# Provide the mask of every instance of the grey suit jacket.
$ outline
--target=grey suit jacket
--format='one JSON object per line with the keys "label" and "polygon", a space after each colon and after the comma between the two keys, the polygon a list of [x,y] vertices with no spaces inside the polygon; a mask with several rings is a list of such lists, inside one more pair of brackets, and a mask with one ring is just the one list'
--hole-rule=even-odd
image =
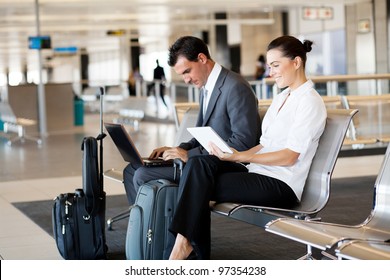
{"label": "grey suit jacket", "polygon": [[[202,110],[200,110],[196,126],[210,126],[232,147],[240,151],[246,150],[251,148],[259,143],[261,127],[260,126],[260,118],[258,112],[258,104],[257,99],[249,83],[240,75],[223,67],[219,75],[212,93],[204,120]],[[188,157],[208,153],[194,138],[189,141],[181,144],[178,146],[188,151]],[[203,97],[201,97],[200,102],[202,106]]]}

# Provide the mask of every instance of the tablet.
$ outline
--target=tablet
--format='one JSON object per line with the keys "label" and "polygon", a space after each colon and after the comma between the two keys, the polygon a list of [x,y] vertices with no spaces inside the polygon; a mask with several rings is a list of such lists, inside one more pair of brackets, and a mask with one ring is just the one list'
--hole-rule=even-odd
{"label": "tablet", "polygon": [[227,144],[211,127],[208,126],[204,127],[196,127],[186,128],[200,144],[209,152],[210,152],[209,145],[210,142],[212,142],[220,148],[223,152],[228,153],[233,153],[233,152]]}

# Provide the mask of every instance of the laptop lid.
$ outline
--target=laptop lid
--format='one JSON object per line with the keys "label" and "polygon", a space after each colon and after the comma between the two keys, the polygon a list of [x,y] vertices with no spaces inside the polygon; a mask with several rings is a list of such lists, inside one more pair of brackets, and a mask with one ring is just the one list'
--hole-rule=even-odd
{"label": "laptop lid", "polygon": [[131,138],[122,124],[104,123],[106,129],[123,158],[126,162],[130,162],[136,164],[144,165],[142,158],[140,155]]}
{"label": "laptop lid", "polygon": [[130,136],[122,124],[110,123],[104,123],[106,129],[123,158],[126,162],[130,162],[133,164],[147,166],[156,166],[167,165],[172,166],[172,161],[165,161],[161,159],[148,159],[142,158]]}

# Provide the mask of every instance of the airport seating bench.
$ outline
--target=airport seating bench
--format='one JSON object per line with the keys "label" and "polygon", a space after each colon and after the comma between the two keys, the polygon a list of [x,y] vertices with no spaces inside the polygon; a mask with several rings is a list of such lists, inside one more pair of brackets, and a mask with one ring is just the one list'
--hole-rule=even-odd
{"label": "airport seating bench", "polygon": [[357,225],[347,225],[314,221],[300,221],[289,219],[277,219],[271,222],[266,225],[266,231],[270,232],[295,241],[305,244],[307,247],[308,256],[313,248],[315,248],[322,251],[323,255],[336,260],[336,252],[339,252],[340,256],[347,255],[346,250],[350,254],[355,253],[357,258],[358,256],[363,257],[365,253],[362,253],[363,249],[367,252],[371,251],[377,254],[385,249],[385,247],[374,249],[373,244],[359,245],[344,245],[355,240],[367,242],[385,242],[389,240],[390,234],[390,144],[387,148],[385,156],[374,186],[374,195],[373,208],[370,214],[365,221]]}
{"label": "airport seating bench", "polygon": [[338,247],[335,251],[337,257],[341,260],[345,259],[352,260],[390,260],[390,240],[382,241],[378,241],[356,240],[352,240]]}
{"label": "airport seating bench", "polygon": [[27,140],[35,141],[40,146],[42,143],[42,139],[26,135],[26,127],[36,125],[37,123],[35,120],[23,118],[18,118],[14,113],[9,103],[5,102],[0,102],[0,117],[3,123],[3,131],[6,133],[16,133],[16,135],[8,139],[7,143],[10,147],[15,142],[19,141],[23,143]]}
{"label": "airport seating bench", "polygon": [[114,122],[126,124],[131,126],[135,131],[139,130],[140,123],[145,117],[145,113],[147,106],[147,97],[135,97],[131,96],[122,100],[119,106],[119,117],[115,118]]}
{"label": "airport seating bench", "polygon": [[317,213],[324,208],[328,201],[330,192],[331,176],[334,168],[350,122],[352,118],[357,112],[357,110],[337,109],[327,109],[328,114],[325,129],[320,139],[318,148],[314,158],[307,178],[303,195],[300,203],[295,208],[289,209],[284,209],[251,205],[244,205],[233,203],[215,203],[211,205],[214,212],[264,228],[269,221],[277,219],[281,217],[288,217],[302,220],[317,219]]}
{"label": "airport seating bench", "polygon": [[[353,121],[353,128],[356,130],[351,132],[349,139],[350,143],[363,144],[371,144],[380,143],[388,144],[390,137],[390,94],[384,94],[382,95],[362,96],[350,95],[341,97],[343,100],[344,108],[358,109],[359,113]],[[345,144],[349,144],[347,141]]]}
{"label": "airport seating bench", "polygon": [[[311,169],[309,173],[301,203],[295,209],[283,209],[250,205],[241,205],[234,203],[220,203],[210,202],[211,210],[216,213],[252,224],[259,226],[264,228],[269,221],[282,217],[293,217],[299,219],[313,219],[317,214],[326,204],[329,197],[331,176],[340,150],[351,119],[357,112],[357,110],[337,109],[328,109],[328,116],[324,132],[320,139],[318,150],[313,160]],[[111,169],[104,172],[105,178],[112,179],[119,182],[123,182],[122,171]],[[109,223],[112,224],[112,219]]]}

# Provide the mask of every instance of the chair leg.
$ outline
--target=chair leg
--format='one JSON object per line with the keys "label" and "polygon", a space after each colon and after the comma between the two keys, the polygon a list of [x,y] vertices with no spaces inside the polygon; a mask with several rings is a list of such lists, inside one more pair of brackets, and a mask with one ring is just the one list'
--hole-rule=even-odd
{"label": "chair leg", "polygon": [[[36,141],[38,146],[41,146],[42,142],[43,141],[39,138],[36,138],[31,136],[27,136],[25,132],[25,128],[23,126],[19,125],[17,125],[17,133],[18,135],[14,137],[9,139],[7,142],[7,143],[10,147],[12,144],[13,143],[19,141],[22,143],[23,143],[27,140],[34,141],[35,143]],[[3,130],[6,132],[8,132],[8,126],[5,126],[7,127]]]}
{"label": "chair leg", "polygon": [[326,260],[337,260],[338,258],[334,255],[330,253],[324,251],[322,252],[323,258],[321,259]]}
{"label": "chair leg", "polygon": [[122,220],[129,217],[130,209],[129,207],[129,209],[118,214],[113,217],[108,219],[106,223],[107,223],[107,228],[108,230],[112,230],[112,224],[117,221]]}
{"label": "chair leg", "polygon": [[300,260],[314,260],[312,253],[312,247],[309,245],[307,245],[307,253],[303,256],[297,259]]}
{"label": "chair leg", "polygon": [[42,143],[42,139],[29,136],[25,135],[24,134],[24,139],[37,142],[37,144],[39,147]]}
{"label": "chair leg", "polygon": [[309,245],[307,245],[307,253],[303,256],[298,259],[299,260],[333,260],[337,259],[332,254],[313,247]]}
{"label": "chair leg", "polygon": [[12,146],[12,144],[18,141],[22,142],[20,143],[25,143],[26,140],[28,140],[36,142],[38,146],[40,146],[42,145],[42,141],[41,139],[28,136],[26,136],[26,135],[22,137],[18,136],[12,138],[7,141],[7,144],[10,146]]}

